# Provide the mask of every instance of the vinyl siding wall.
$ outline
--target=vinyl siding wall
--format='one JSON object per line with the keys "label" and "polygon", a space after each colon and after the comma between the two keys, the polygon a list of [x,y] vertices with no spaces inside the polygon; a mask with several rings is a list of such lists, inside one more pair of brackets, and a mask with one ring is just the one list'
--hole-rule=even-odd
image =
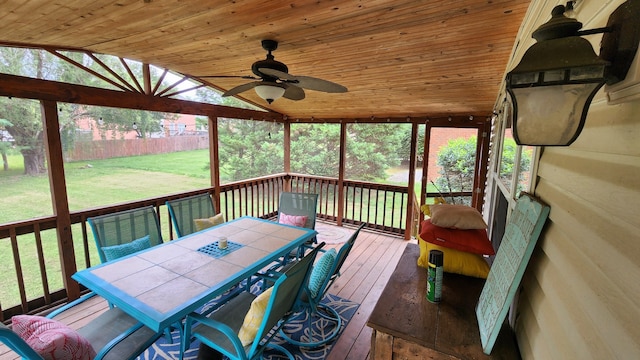
{"label": "vinyl siding wall", "polygon": [[[551,206],[550,216],[524,278],[517,306],[515,330],[523,359],[640,359],[640,243],[640,100],[636,99],[615,105],[608,104],[604,87],[592,102],[584,129],[577,141],[568,147],[548,147],[543,149],[539,164],[534,194]],[[550,18],[551,9],[564,1],[533,0],[520,32],[510,69],[517,64],[523,53],[534,41],[529,37],[532,31]],[[624,1],[595,1],[581,0],[577,6],[576,17],[588,29],[605,26],[609,15]],[[587,36],[598,52],[601,35]]]}

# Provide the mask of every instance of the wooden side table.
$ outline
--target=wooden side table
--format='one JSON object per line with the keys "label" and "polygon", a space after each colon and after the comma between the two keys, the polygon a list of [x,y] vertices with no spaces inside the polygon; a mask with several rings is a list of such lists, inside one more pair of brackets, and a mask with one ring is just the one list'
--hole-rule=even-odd
{"label": "wooden side table", "polygon": [[491,355],[487,355],[483,353],[475,308],[485,280],[455,274],[445,273],[443,278],[442,301],[437,305],[426,300],[426,269],[417,266],[419,248],[417,244],[408,244],[396,268],[378,301],[368,321],[367,325],[373,329],[372,337],[371,360],[427,359],[519,359],[520,357],[514,335],[505,322]]}

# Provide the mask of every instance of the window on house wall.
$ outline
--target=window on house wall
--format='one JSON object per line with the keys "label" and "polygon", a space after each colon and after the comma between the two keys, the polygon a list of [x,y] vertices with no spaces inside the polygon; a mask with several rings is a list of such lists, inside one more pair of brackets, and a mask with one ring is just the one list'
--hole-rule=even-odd
{"label": "window on house wall", "polygon": [[536,148],[531,146],[521,146],[520,149],[520,156],[519,167],[516,172],[518,181],[515,191],[516,198],[523,191],[530,192],[532,189],[532,185],[534,166],[535,162]]}
{"label": "window on house wall", "polygon": [[512,130],[510,124],[507,124],[507,126],[504,130],[502,136],[502,141],[500,151],[500,158],[498,170],[498,177],[506,189],[510,189],[512,184],[514,166],[516,155],[516,144],[513,138]]}
{"label": "window on house wall", "polygon": [[495,152],[492,153],[492,165],[490,169],[488,186],[490,198],[489,210],[490,236],[496,250],[502,238],[509,213],[521,191],[531,191],[532,181],[534,177],[534,166],[537,154],[537,148],[529,146],[517,146],[514,140],[511,127],[512,121],[510,107],[511,103],[505,102],[499,116],[495,120],[494,135],[495,141],[493,145]]}
{"label": "window on house wall", "polygon": [[509,103],[506,103],[502,126],[503,130],[500,139],[500,151],[498,152],[497,173],[498,178],[502,185],[502,191],[512,199],[516,199],[521,191],[529,191],[531,183],[535,152],[535,147],[517,145],[513,137],[511,112]]}

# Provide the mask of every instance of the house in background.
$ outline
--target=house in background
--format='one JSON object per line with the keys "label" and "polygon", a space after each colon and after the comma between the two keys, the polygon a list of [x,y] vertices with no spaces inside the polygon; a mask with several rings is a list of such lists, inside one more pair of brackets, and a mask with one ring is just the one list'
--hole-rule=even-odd
{"label": "house in background", "polygon": [[[84,134],[90,139],[94,141],[98,140],[135,139],[142,137],[134,121],[128,131],[111,130],[103,128],[104,122],[100,119],[97,120],[92,118],[84,117],[76,121],[77,131]],[[197,124],[195,115],[187,114],[177,114],[175,117],[161,120],[158,131],[149,133],[146,137],[153,138],[177,136],[190,135],[195,135],[202,132],[206,133],[206,128],[202,128],[202,126]]]}

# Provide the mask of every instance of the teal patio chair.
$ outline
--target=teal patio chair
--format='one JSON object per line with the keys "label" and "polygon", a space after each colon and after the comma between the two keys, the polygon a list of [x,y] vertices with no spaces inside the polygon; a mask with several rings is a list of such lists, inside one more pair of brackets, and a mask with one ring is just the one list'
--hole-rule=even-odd
{"label": "teal patio chair", "polygon": [[[150,247],[161,244],[163,241],[156,211],[153,206],[148,206],[94,217],[87,218],[95,240],[99,256],[102,263],[149,248]],[[172,342],[171,331],[169,327],[164,331],[168,340]],[[112,308],[112,304],[108,304]]]}
{"label": "teal patio chair", "polygon": [[88,218],[87,221],[91,228],[97,247],[101,262],[105,262],[156,245],[161,244],[163,241],[157,215],[153,206],[144,207]]}
{"label": "teal patio chair", "polygon": [[278,214],[278,222],[282,222],[280,218],[287,215],[292,216],[305,216],[307,217],[306,221],[302,227],[311,229],[315,229],[317,209],[318,194],[287,192],[282,192],[279,197]]}
{"label": "teal patio chair", "polygon": [[260,325],[255,334],[250,337],[250,343],[245,346],[239,336],[246,314],[254,310],[252,305],[257,296],[249,292],[243,292],[225,304],[216,311],[207,315],[194,313],[187,316],[184,328],[180,359],[183,359],[184,353],[192,340],[197,339],[203,344],[233,360],[244,360],[261,358],[264,350],[268,348],[274,348],[283,353],[290,359],[294,360],[293,355],[287,350],[279,345],[271,343],[270,340],[276,335],[278,330],[291,314],[308,280],[312,264],[318,251],[324,244],[323,242],[278,277],[271,291],[263,314],[254,314]]}
{"label": "teal patio chair", "polygon": [[190,234],[196,232],[195,219],[206,219],[212,217],[216,214],[215,208],[212,201],[211,196],[208,194],[201,194],[179,199],[168,201],[166,203],[177,237],[182,237]]}
{"label": "teal patio chair", "polygon": [[[359,233],[367,224],[362,223],[335,255],[335,249],[327,250],[313,266],[309,281],[301,297],[300,307],[295,310],[299,313],[305,312],[306,323],[304,335],[296,341],[287,334],[287,324],[280,329],[281,336],[288,342],[301,347],[317,347],[334,340],[339,333],[342,325],[342,319],[337,311],[321,302],[331,286],[340,275],[340,270],[352,248]],[[314,333],[314,323],[323,325],[319,335]],[[299,325],[294,326],[297,330]]]}
{"label": "teal patio chair", "polygon": [[[282,192],[279,197],[278,214],[277,222],[294,225],[295,217],[306,216],[306,221],[302,224],[301,222],[295,225],[311,229],[315,229],[317,209],[318,194],[290,192]],[[297,252],[290,254],[290,257],[296,257],[301,258],[304,254],[305,250],[310,248],[318,242],[315,236],[299,248]]]}
{"label": "teal patio chair", "polygon": [[[152,330],[117,308],[111,308],[76,331],[87,340],[97,354],[94,360],[133,360],[156,341],[162,334]],[[44,359],[29,344],[10,328],[0,322],[0,341],[24,359],[33,360],[40,360]],[[58,309],[46,316],[46,318],[55,320],[55,317],[64,317],[64,313],[79,304],[93,297],[96,293],[91,293]]]}

